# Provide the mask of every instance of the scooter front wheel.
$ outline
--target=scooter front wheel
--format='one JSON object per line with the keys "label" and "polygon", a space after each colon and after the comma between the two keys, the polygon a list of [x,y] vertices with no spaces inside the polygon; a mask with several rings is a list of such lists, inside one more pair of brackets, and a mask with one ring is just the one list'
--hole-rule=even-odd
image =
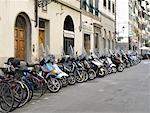
{"label": "scooter front wheel", "polygon": [[117,72],[122,72],[124,69],[122,65],[120,64],[117,69],[119,71]]}
{"label": "scooter front wheel", "polygon": [[65,87],[68,85],[68,81],[67,77],[62,77],[61,82],[62,82],[62,86]]}
{"label": "scooter front wheel", "polygon": [[85,76],[83,72],[84,71],[77,71],[76,74],[76,80],[79,84],[80,83],[84,82],[85,78]]}
{"label": "scooter front wheel", "polygon": [[96,76],[96,72],[92,69],[91,68],[88,72],[89,78],[91,80],[93,80]]}
{"label": "scooter front wheel", "polygon": [[47,78],[47,83],[48,89],[50,92],[55,93],[59,91],[61,87],[59,80],[55,78],[49,78],[48,80]]}
{"label": "scooter front wheel", "polygon": [[98,75],[100,77],[104,77],[105,75],[105,70],[101,68],[100,70],[99,68]]}
{"label": "scooter front wheel", "polygon": [[116,67],[112,67],[112,73],[116,73],[117,71]]}
{"label": "scooter front wheel", "polygon": [[68,82],[70,85],[74,85],[76,83],[76,79],[74,75],[70,75],[68,78]]}

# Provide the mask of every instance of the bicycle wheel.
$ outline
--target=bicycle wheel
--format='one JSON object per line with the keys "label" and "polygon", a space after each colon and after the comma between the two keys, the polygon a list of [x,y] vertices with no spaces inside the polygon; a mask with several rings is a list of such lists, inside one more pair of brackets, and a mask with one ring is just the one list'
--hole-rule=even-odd
{"label": "bicycle wheel", "polygon": [[24,86],[23,86],[22,82],[15,80],[11,80],[13,81],[9,81],[10,85],[11,85],[11,89],[12,89],[14,95],[14,99],[13,110],[17,108],[18,106],[19,108],[19,104],[20,106],[22,99],[23,101],[23,97],[24,91],[23,90]]}
{"label": "bicycle wheel", "polygon": [[2,110],[2,112],[6,112],[6,113],[12,110],[12,109],[14,102],[14,98],[13,93],[9,84],[5,82],[1,82],[3,83],[0,83],[0,106]]}
{"label": "bicycle wheel", "polygon": [[23,86],[24,86],[23,89],[23,95],[21,103],[20,102],[19,107],[22,107],[23,106],[29,101],[30,97],[30,91],[28,87],[25,83],[22,82]]}
{"label": "bicycle wheel", "polygon": [[42,96],[44,93],[45,95],[45,93],[47,89],[47,85],[44,78],[41,76],[37,75],[33,75],[31,79],[31,80],[33,83],[34,88],[33,92],[33,96],[37,97],[38,98]]}

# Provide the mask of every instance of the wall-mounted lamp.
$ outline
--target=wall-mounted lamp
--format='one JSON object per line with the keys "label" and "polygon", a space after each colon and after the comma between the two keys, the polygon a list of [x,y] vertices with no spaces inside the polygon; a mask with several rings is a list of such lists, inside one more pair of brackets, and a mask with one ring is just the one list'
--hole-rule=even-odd
{"label": "wall-mounted lamp", "polygon": [[123,25],[122,30],[124,33],[125,28]]}

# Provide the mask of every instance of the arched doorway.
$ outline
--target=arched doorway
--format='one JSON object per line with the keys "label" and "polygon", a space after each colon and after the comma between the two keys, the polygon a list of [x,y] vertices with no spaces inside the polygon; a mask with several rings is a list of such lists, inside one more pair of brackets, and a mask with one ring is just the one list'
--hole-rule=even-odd
{"label": "arched doorway", "polygon": [[63,33],[64,37],[64,45],[63,43],[64,49],[64,53],[67,55],[71,54],[70,46],[72,46],[74,49],[74,36],[75,38],[74,31],[74,24],[72,19],[71,16],[67,15],[69,16],[66,16],[64,23],[64,35]]}
{"label": "arched doorway", "polygon": [[31,25],[30,21],[28,17],[25,13],[20,13],[17,17],[15,23],[15,29],[14,27],[15,33],[15,38],[14,36],[15,42],[15,57],[21,60],[30,61],[31,59]]}

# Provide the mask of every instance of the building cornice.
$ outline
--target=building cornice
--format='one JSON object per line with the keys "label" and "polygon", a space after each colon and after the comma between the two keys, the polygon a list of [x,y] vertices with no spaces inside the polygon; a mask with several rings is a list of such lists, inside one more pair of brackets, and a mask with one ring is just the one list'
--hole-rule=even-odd
{"label": "building cornice", "polygon": [[78,8],[68,3],[61,0],[54,0],[54,2],[60,3],[60,4],[65,6],[71,9],[81,13],[80,7]]}
{"label": "building cornice", "polygon": [[112,18],[106,14],[100,11],[100,14],[114,22],[115,22],[115,19]]}
{"label": "building cornice", "polygon": [[86,16],[91,17],[93,19],[101,22],[101,17],[93,15],[93,14],[84,10],[82,10],[82,14]]}

